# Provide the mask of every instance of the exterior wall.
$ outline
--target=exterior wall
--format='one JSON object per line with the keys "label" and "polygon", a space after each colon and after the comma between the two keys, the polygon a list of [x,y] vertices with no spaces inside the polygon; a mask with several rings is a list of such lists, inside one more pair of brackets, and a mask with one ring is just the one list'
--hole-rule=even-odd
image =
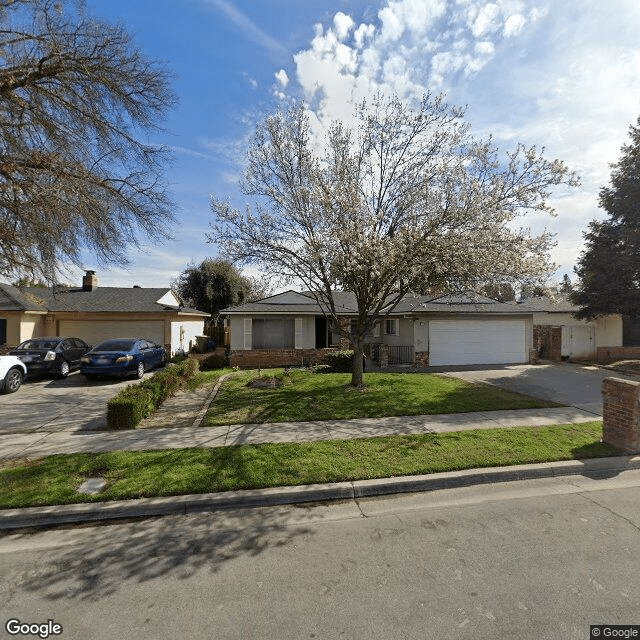
{"label": "exterior wall", "polygon": [[[249,323],[244,321],[251,321],[254,319],[276,319],[282,317],[294,317],[295,329],[295,349],[315,349],[315,316],[269,316],[265,315],[245,316],[238,316],[234,315],[230,317],[229,325],[231,338],[230,343],[231,351],[248,350],[252,350],[250,336]],[[334,335],[336,340],[340,338],[335,333]],[[270,349],[266,351],[279,351]]]}
{"label": "exterior wall", "polygon": [[[385,334],[386,320],[381,322],[380,329],[380,337],[382,342],[390,346],[409,346],[414,345],[414,322],[412,319],[402,318],[397,318],[399,331],[398,335]],[[377,337],[375,341],[379,340]]]}
{"label": "exterior wall", "polygon": [[327,349],[252,349],[231,350],[230,355],[230,366],[242,368],[296,366],[306,366],[315,365],[321,363],[327,352],[335,351],[337,349],[329,348]]}
{"label": "exterior wall", "polygon": [[173,321],[170,328],[171,334],[170,342],[171,346],[171,355],[175,354],[176,350],[181,349],[187,352],[196,344],[196,336],[203,336],[204,326],[204,321]]}
{"label": "exterior wall", "polygon": [[[12,347],[16,346],[25,340],[35,337],[42,337],[47,336],[44,319],[46,315],[26,312],[4,311],[0,313],[0,318],[7,320],[6,329],[6,345]],[[55,334],[53,330],[47,335]]]}
{"label": "exterior wall", "polygon": [[616,378],[606,378],[603,382],[602,392],[603,396],[603,441],[620,450],[627,453],[640,453],[640,383]]}
{"label": "exterior wall", "polygon": [[[622,346],[623,342],[623,321],[621,316],[617,315],[605,316],[592,321],[577,319],[570,313],[561,313],[537,312],[533,314],[533,325],[541,325],[575,327],[584,327],[591,326],[595,327],[595,348],[607,346]],[[562,355],[570,355],[568,352]]]}

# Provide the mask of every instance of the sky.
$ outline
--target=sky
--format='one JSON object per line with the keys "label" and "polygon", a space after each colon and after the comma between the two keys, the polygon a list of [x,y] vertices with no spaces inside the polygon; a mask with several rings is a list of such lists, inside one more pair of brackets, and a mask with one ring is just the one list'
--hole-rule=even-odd
{"label": "sky", "polygon": [[127,268],[106,268],[88,256],[84,268],[97,270],[102,286],[167,287],[188,265],[220,254],[217,245],[206,242],[211,219],[210,196],[229,197],[234,205],[242,207],[246,200],[238,191],[245,152],[256,123],[292,99],[305,99],[321,120],[350,118],[355,104],[378,89],[412,100],[428,91],[445,93],[449,103],[466,107],[466,119],[477,137],[492,135],[500,149],[513,149],[518,142],[545,148],[545,157],[561,159],[582,178],[580,188],[555,192],[551,200],[556,217],[537,215],[521,222],[534,231],[551,230],[558,241],[552,253],[558,279],[565,273],[571,275],[583,246],[583,233],[592,219],[605,217],[597,202],[599,189],[609,183],[611,164],[620,159],[620,147],[628,141],[629,125],[636,124],[640,110],[640,5],[634,0],[378,0],[87,0],[94,15],[124,23],[149,57],[162,61],[174,74],[173,86],[181,102],[165,123],[166,131],[152,140],[172,148],[175,160],[166,172],[176,206],[173,239],[156,246],[140,235],[140,247],[131,249]]}

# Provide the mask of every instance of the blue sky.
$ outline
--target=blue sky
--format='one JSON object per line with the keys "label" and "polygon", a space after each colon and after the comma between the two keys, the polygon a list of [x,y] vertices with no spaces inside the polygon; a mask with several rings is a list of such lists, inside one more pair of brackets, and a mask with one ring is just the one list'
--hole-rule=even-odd
{"label": "blue sky", "polygon": [[559,273],[572,273],[589,220],[604,216],[597,206],[598,190],[609,181],[610,163],[618,160],[630,126],[640,115],[640,12],[636,0],[425,0],[253,0],[88,0],[94,14],[125,23],[150,57],[162,60],[175,74],[174,86],[181,103],[166,123],[167,133],[155,139],[174,148],[175,160],[167,174],[177,206],[173,241],[154,246],[141,236],[141,250],[131,250],[129,268],[105,268],[88,259],[84,267],[96,269],[104,286],[167,286],[188,264],[216,254],[218,248],[205,242],[210,220],[209,195],[230,196],[236,205],[245,202],[236,190],[245,148],[255,123],[287,99],[305,97],[320,120],[349,117],[354,103],[379,88],[410,99],[428,90],[446,92],[450,103],[467,106],[467,119],[477,135],[493,134],[499,146],[511,149],[519,141],[546,147],[548,157],[561,158],[582,177],[582,188],[553,195],[556,218],[538,216],[523,223],[538,232],[546,228],[557,234],[557,246],[552,255]]}

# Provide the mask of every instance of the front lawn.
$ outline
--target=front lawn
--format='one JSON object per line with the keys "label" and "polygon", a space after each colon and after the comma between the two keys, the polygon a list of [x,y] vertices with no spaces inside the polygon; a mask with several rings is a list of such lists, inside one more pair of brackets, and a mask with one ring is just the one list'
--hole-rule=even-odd
{"label": "front lawn", "polygon": [[[408,435],[316,442],[233,446],[209,449],[196,448],[161,451],[62,454],[31,461],[8,461],[0,469],[0,507],[7,508],[203,493],[425,474],[465,469],[612,456],[618,454],[613,448],[599,441],[602,434],[602,421],[576,425],[464,431],[439,434]],[[107,481],[107,490],[95,496],[80,494],[75,489],[89,477],[104,477]]]}
{"label": "front lawn", "polygon": [[484,384],[473,384],[454,378],[432,374],[410,373],[365,373],[364,378],[366,389],[359,390],[349,387],[350,374],[338,373],[315,373],[303,370],[266,370],[261,373],[261,379],[273,378],[278,386],[271,388],[254,388],[247,385],[260,376],[255,370],[242,372],[225,381],[202,426],[245,423],[283,422],[394,416],[399,415],[419,415],[512,409],[523,409],[558,406],[552,403],[509,392]]}

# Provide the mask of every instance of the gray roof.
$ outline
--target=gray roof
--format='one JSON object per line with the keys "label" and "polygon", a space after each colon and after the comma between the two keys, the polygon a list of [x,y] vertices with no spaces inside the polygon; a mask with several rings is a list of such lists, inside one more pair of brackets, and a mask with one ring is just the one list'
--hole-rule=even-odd
{"label": "gray roof", "polygon": [[185,307],[179,307],[157,303],[161,298],[170,292],[170,288],[136,288],[98,287],[88,292],[80,288],[48,288],[26,287],[19,288],[0,283],[0,309],[4,310],[58,312],[119,312],[140,313],[173,310],[183,313],[208,316],[208,313]]}
{"label": "gray roof", "polygon": [[[536,312],[571,313],[579,308],[565,300],[553,300],[546,298],[533,298],[520,302],[499,302],[490,298],[471,293],[445,295],[438,297],[409,294],[404,297],[391,313],[391,315],[442,313],[458,313],[527,314]],[[317,315],[322,314],[322,308],[309,292],[298,293],[290,291],[257,301],[224,309],[220,313],[232,315],[283,314]],[[338,314],[353,315],[357,313],[357,306],[354,294],[337,291],[333,293]]]}

